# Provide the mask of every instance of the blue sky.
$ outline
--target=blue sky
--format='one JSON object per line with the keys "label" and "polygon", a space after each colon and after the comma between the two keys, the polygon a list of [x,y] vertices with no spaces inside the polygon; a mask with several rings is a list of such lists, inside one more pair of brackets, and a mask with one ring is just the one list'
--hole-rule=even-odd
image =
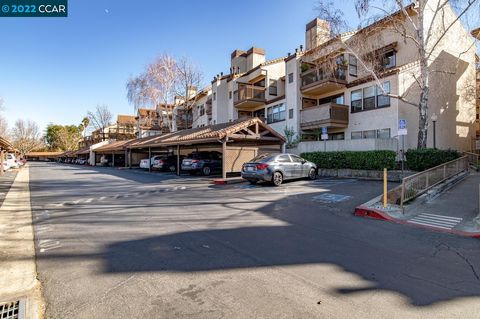
{"label": "blue sky", "polygon": [[107,104],[114,114],[133,114],[133,108],[125,99],[125,83],[130,76],[140,73],[145,65],[157,55],[166,52],[178,56],[188,56],[204,71],[206,84],[217,73],[228,70],[230,53],[236,48],[243,49],[256,46],[266,49],[267,59],[285,55],[304,42],[304,25],[315,17],[314,0],[304,0],[294,6],[291,0],[233,1],[208,0],[204,1],[167,1],[69,0],[69,18],[0,18],[0,95],[4,100],[5,114],[11,126],[16,119],[21,118],[34,120],[43,128],[50,122],[65,124],[78,124],[87,111],[99,104]]}
{"label": "blue sky", "polygon": [[[316,16],[314,9],[316,0],[248,0],[236,1],[214,0],[195,1],[153,0],[69,0],[69,18],[0,18],[0,98],[4,99],[4,115],[12,126],[16,119],[21,118],[34,120],[43,128],[50,122],[61,124],[78,124],[88,111],[94,109],[97,104],[107,104],[114,114],[133,114],[133,107],[126,101],[125,84],[130,76],[139,74],[154,57],[164,52],[179,56],[187,56],[202,69],[207,83],[218,73],[228,71],[230,53],[235,49],[247,49],[253,46],[265,48],[268,59],[284,56],[304,42],[305,24]],[[358,22],[351,0],[337,0],[335,4],[343,9],[349,22],[354,27]]]}

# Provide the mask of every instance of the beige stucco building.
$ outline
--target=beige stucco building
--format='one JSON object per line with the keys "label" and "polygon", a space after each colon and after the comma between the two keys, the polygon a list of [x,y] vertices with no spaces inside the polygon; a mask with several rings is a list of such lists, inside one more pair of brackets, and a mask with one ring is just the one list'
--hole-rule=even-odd
{"label": "beige stucco building", "polygon": [[[404,37],[396,29],[400,23],[409,32],[413,32],[409,22],[402,20],[400,15],[393,15],[362,29],[331,38],[328,23],[317,18],[306,25],[304,45],[285,57],[267,60],[264,49],[253,47],[246,51],[236,50],[231,53],[229,73],[215,76],[209,88],[205,89],[193,108],[193,128],[227,122],[246,117],[261,117],[278,132],[285,135],[287,129],[306,140],[318,140],[323,128],[327,128],[329,143],[335,143],[336,149],[362,147],[367,144],[360,140],[380,139],[385,140],[398,140],[399,120],[406,120],[408,133],[405,137],[405,148],[415,148],[417,144],[419,109],[414,104],[418,104],[420,91],[416,80],[420,77],[418,48],[412,40]],[[430,116],[436,114],[436,147],[470,150],[476,131],[476,95],[471,93],[476,81],[474,39],[458,20],[442,37],[443,31],[433,32],[427,46],[438,42],[429,59],[429,84],[428,147],[433,147],[433,124]],[[434,19],[433,10],[436,0],[431,0],[425,14],[425,26],[433,25],[432,30],[441,30],[456,19],[454,11],[448,6]],[[418,24],[415,7],[409,7],[408,12],[411,19]],[[384,145],[380,142],[367,145]]]}

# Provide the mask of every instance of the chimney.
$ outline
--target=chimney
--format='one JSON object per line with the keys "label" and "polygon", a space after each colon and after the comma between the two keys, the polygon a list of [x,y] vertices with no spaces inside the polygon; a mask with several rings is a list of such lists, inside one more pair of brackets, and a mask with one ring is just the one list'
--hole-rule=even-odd
{"label": "chimney", "polygon": [[331,30],[330,29],[330,25],[327,21],[319,19],[320,18],[316,18],[310,22],[306,25],[305,42],[305,46],[306,50],[309,50],[319,46],[329,40],[331,36],[330,35]]}
{"label": "chimney", "polygon": [[247,62],[247,67],[246,71],[252,69],[265,62],[265,50],[261,48],[253,47],[247,51],[247,58],[246,56]]}
{"label": "chimney", "polygon": [[246,61],[247,53],[244,51],[236,49],[231,54],[231,66],[234,70],[234,73],[236,68],[242,69],[244,73],[246,70]]}

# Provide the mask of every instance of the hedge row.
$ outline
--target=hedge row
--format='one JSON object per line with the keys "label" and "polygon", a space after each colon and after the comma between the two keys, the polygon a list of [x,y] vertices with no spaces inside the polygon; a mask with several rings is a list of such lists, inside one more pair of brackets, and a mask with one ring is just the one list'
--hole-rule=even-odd
{"label": "hedge row", "polygon": [[351,151],[329,152],[312,152],[299,154],[301,157],[317,164],[318,168],[323,169],[349,169],[372,170],[394,169],[396,166],[396,153],[393,151],[382,150],[380,151]]}
{"label": "hedge row", "polygon": [[433,149],[411,149],[405,152],[406,162],[409,169],[416,171],[422,171],[439,165],[443,163],[451,161],[460,157],[461,155],[458,151],[454,150],[445,150]]}

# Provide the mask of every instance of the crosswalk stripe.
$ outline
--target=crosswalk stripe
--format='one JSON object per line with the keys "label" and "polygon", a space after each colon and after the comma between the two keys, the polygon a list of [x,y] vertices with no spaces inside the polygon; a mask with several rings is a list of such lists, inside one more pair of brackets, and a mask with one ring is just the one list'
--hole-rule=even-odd
{"label": "crosswalk stripe", "polygon": [[461,221],[455,220],[448,220],[432,218],[420,215],[413,218],[411,219],[415,219],[418,218],[427,220],[450,224],[457,224]]}
{"label": "crosswalk stripe", "polygon": [[440,228],[450,230],[453,228],[451,227],[446,227],[438,225],[426,223],[419,222],[413,221],[409,221],[409,223],[417,224],[427,226]]}
{"label": "crosswalk stripe", "polygon": [[423,213],[408,220],[409,224],[410,223],[426,226],[433,227],[450,230],[453,228],[463,220],[463,218],[447,216],[432,214],[427,213]]}
{"label": "crosswalk stripe", "polygon": [[463,218],[447,216],[431,214],[427,213],[422,213],[421,216],[428,216],[434,218],[443,219],[454,220],[461,221]]}
{"label": "crosswalk stripe", "polygon": [[453,222],[445,222],[433,220],[428,219],[424,218],[412,218],[411,221],[428,222],[433,224],[437,224],[446,226],[450,226],[452,227],[456,225],[457,223],[458,222],[451,223]]}

